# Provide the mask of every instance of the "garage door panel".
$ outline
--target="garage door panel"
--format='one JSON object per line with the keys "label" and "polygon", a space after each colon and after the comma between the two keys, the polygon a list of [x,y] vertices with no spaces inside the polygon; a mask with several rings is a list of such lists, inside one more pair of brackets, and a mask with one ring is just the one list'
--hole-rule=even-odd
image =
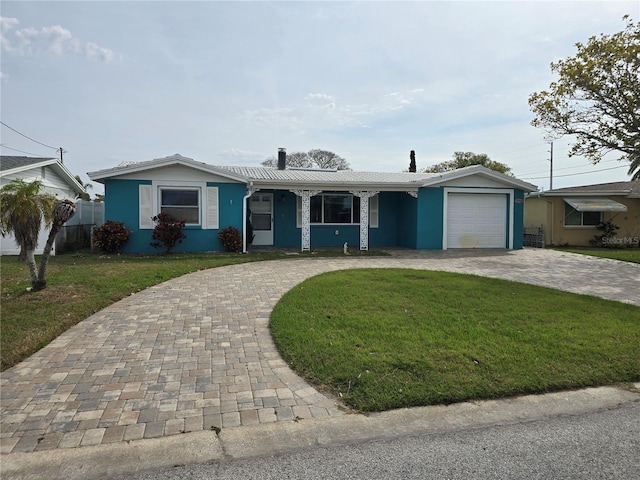
{"label": "garage door panel", "polygon": [[506,195],[498,194],[459,194],[449,193],[448,197],[447,218],[447,248],[506,248],[506,230],[507,220]]}

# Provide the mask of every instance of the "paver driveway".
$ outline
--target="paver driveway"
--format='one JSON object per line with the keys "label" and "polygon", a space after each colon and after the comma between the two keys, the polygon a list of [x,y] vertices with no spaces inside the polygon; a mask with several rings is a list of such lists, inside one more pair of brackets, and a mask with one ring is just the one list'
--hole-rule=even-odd
{"label": "paver driveway", "polygon": [[335,401],[316,391],[290,370],[277,352],[269,334],[268,319],[273,306],[285,292],[308,277],[331,270],[370,267],[402,267],[472,273],[552,287],[640,305],[640,265],[546,250],[527,249],[518,251],[393,251],[392,257],[294,259],[234,265],[189,274],[142,291],[101,311],[75,326],[39,352],[1,375],[1,453],[9,453],[102,444],[163,436],[218,427],[227,427],[344,414]]}

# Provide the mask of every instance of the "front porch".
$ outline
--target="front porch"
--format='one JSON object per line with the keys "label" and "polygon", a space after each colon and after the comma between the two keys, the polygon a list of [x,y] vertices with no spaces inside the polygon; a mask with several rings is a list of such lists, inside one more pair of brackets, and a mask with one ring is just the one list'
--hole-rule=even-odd
{"label": "front porch", "polygon": [[403,202],[415,202],[416,198],[404,192],[381,192],[377,190],[334,190],[313,189],[263,189],[252,192],[247,201],[247,248],[253,250],[257,248],[272,247],[294,249],[299,252],[308,252],[318,248],[342,250],[346,244],[351,252],[356,250],[365,251],[372,247],[405,247],[402,242],[405,232],[397,212],[405,210]]}

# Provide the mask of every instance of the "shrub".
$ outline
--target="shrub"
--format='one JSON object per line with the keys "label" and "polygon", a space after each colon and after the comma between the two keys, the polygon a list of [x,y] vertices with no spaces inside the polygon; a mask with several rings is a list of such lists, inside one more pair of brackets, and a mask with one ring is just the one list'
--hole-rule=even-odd
{"label": "shrub", "polygon": [[616,236],[616,232],[620,227],[616,225],[610,220],[606,222],[601,222],[595,227],[599,230],[604,233],[601,235],[595,235],[591,241],[590,239],[590,243],[595,246],[614,247],[618,247],[621,245],[616,245],[615,242],[610,241]]}
{"label": "shrub", "polygon": [[185,225],[185,220],[178,220],[166,213],[161,213],[151,218],[156,224],[153,231],[152,238],[154,241],[150,244],[155,248],[165,247],[165,253],[170,253],[171,249],[181,242],[186,236],[183,232]]}
{"label": "shrub", "polygon": [[93,229],[93,246],[104,252],[111,253],[118,252],[128,240],[131,233],[132,232],[125,227],[124,223],[115,221],[106,221],[104,224]]}
{"label": "shrub", "polygon": [[219,231],[218,237],[221,243],[226,250],[231,252],[238,253],[242,250],[243,245],[242,236],[239,230],[234,227],[230,226],[226,228]]}

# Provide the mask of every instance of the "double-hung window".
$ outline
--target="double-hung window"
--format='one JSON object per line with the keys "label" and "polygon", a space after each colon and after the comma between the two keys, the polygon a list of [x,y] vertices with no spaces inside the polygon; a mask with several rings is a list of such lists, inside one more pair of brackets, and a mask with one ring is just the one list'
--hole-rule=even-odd
{"label": "double-hung window", "polygon": [[184,220],[187,225],[197,225],[201,224],[201,216],[200,212],[201,198],[201,193],[199,188],[178,188],[162,187],[160,190],[160,212],[166,213],[179,220]]}

